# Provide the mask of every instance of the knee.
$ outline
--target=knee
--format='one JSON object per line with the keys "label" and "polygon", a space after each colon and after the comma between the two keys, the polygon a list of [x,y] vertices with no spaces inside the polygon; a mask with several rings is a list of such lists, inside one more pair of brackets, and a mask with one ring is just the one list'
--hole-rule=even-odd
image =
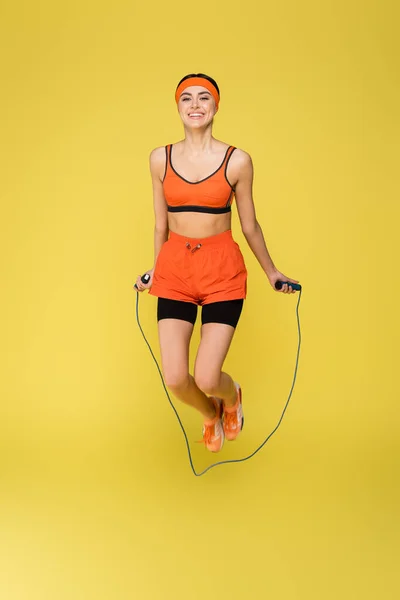
{"label": "knee", "polygon": [[174,392],[178,392],[184,390],[188,386],[189,382],[189,373],[182,371],[168,371],[164,373],[164,379],[165,385],[169,388]]}
{"label": "knee", "polygon": [[220,380],[220,374],[214,376],[212,373],[203,371],[199,371],[195,372],[194,376],[195,382],[198,388],[206,394],[210,396],[215,395],[219,388]]}

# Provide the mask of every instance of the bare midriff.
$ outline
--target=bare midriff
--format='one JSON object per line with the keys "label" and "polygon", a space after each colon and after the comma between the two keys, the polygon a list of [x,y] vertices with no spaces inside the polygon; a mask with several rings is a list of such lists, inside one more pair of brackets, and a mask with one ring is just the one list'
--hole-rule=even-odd
{"label": "bare midriff", "polygon": [[220,234],[227,230],[231,229],[231,212],[222,214],[215,214],[192,212],[183,212],[179,213],[168,213],[168,220],[169,230],[180,235],[192,238],[204,238]]}

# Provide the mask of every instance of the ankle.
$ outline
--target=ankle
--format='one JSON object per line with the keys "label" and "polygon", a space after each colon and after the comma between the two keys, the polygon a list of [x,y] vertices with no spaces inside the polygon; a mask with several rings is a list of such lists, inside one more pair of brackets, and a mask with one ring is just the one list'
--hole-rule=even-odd
{"label": "ankle", "polygon": [[208,398],[208,399],[210,403],[203,413],[203,416],[206,424],[212,424],[216,419],[218,415],[217,408],[217,407],[211,399],[212,398]]}
{"label": "ankle", "polygon": [[237,390],[235,384],[234,386],[234,392],[232,397],[228,400],[224,400],[224,407],[229,409],[235,407],[235,406],[237,403],[238,399],[238,395]]}

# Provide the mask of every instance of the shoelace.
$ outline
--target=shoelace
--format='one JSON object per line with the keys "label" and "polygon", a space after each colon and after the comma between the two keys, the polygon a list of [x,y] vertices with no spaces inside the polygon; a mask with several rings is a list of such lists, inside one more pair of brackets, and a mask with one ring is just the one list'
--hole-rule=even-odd
{"label": "shoelace", "polygon": [[[217,422],[211,425],[204,424],[204,429],[203,438],[202,440],[198,440],[197,443],[201,443],[205,445],[210,444],[212,441],[212,436],[215,431],[215,426],[218,421],[215,421]],[[220,414],[219,413],[219,417],[220,421],[222,419],[222,415]]]}
{"label": "shoelace", "polygon": [[238,425],[237,424],[237,411],[233,412],[226,412],[225,410],[224,415],[224,421],[226,429],[231,430],[236,430]]}
{"label": "shoelace", "polygon": [[204,430],[203,439],[199,440],[195,443],[200,443],[206,445],[211,443],[214,426],[215,425],[204,425]]}

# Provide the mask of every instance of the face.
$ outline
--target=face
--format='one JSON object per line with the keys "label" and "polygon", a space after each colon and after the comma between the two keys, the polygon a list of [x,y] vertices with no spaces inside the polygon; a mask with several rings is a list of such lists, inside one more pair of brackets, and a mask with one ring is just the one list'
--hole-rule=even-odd
{"label": "face", "polygon": [[206,88],[198,86],[192,86],[185,89],[182,93],[178,102],[178,108],[183,124],[191,128],[198,128],[206,126],[211,122],[216,112],[216,106],[214,98]]}

